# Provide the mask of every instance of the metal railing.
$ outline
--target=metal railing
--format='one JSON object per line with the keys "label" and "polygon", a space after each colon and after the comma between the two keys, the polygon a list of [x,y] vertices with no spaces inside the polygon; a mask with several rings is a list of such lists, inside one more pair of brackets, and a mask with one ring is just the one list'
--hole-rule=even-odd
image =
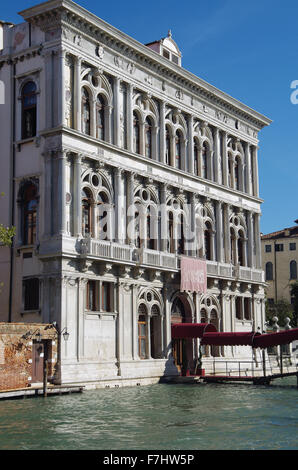
{"label": "metal railing", "polygon": [[254,360],[250,361],[222,361],[213,360],[212,371],[206,371],[206,375],[233,377],[254,377],[254,378],[271,375],[289,373],[298,373],[298,365],[289,357],[284,357],[281,364],[280,358],[275,358],[275,363],[269,356],[265,361],[265,368],[263,362]]}

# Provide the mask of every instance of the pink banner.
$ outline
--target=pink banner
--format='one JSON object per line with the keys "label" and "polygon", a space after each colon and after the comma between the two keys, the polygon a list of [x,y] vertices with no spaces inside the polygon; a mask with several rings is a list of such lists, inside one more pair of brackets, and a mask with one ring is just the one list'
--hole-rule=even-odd
{"label": "pink banner", "polygon": [[185,257],[181,257],[181,284],[180,291],[186,291],[202,293],[207,293],[207,265],[205,260],[198,259],[194,258]]}

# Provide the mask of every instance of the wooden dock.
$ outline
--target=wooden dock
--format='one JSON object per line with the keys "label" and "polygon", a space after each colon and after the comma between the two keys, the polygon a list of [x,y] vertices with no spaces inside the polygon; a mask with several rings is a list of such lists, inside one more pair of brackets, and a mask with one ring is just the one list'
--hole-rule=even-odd
{"label": "wooden dock", "polygon": [[207,375],[201,378],[203,382],[208,383],[220,383],[229,382],[229,383],[233,382],[237,383],[241,382],[245,383],[250,382],[256,385],[270,385],[271,381],[276,379],[288,377],[293,376],[297,376],[297,388],[298,386],[298,372],[297,371],[293,372],[277,373],[272,375],[260,376],[236,376],[228,375],[230,376],[218,375]]}
{"label": "wooden dock", "polygon": [[[27,398],[31,398],[44,395],[44,391],[43,386],[39,386],[35,387],[30,387],[22,389],[17,389],[0,391],[0,399],[14,399]],[[47,385],[47,396],[61,395],[73,393],[82,393],[84,388],[83,386],[51,385]]]}
{"label": "wooden dock", "polygon": [[251,383],[254,385],[270,385],[271,382],[276,379],[289,377],[293,376],[297,376],[297,389],[298,387],[298,371],[296,370],[292,372],[278,373],[274,373],[266,376],[262,375],[231,375],[209,374],[202,376],[195,375],[185,376],[177,376],[163,377],[160,381],[160,383],[173,384],[188,384],[217,383]]}

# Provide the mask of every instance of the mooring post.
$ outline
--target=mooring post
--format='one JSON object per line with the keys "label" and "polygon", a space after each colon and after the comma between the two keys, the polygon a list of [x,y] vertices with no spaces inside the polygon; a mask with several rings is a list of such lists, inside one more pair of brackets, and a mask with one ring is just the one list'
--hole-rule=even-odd
{"label": "mooring post", "polygon": [[262,350],[263,367],[263,372],[265,378],[266,376],[266,362],[265,349]]}
{"label": "mooring post", "polygon": [[44,362],[43,379],[43,396],[46,397],[47,397],[47,389],[48,371],[48,361],[47,358]]}

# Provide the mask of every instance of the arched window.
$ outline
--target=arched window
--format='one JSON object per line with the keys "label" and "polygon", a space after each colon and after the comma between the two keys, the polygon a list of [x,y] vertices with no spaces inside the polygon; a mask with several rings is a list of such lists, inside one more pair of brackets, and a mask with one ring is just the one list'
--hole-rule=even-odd
{"label": "arched window", "polygon": [[141,304],[139,307],[138,312],[138,350],[140,359],[146,359],[148,354],[147,352],[148,350],[148,338],[147,313],[147,309],[145,304]]}
{"label": "arched window", "polygon": [[204,254],[206,258],[206,260],[211,260],[212,257],[211,252],[211,245],[212,229],[211,224],[208,222],[207,221],[205,225],[204,236],[204,248],[205,252]]}
{"label": "arched window", "polygon": [[250,305],[251,299],[247,297],[245,297],[244,300],[244,316],[245,320],[251,320],[251,303]]}
{"label": "arched window", "polygon": [[161,337],[160,339],[161,334],[160,321],[160,310],[158,305],[153,305],[151,310],[150,325],[150,341],[151,357],[157,359],[155,358],[159,358],[161,353],[160,349]]}
{"label": "arched window", "polygon": [[83,236],[90,235],[91,235],[92,231],[91,224],[91,207],[92,197],[90,191],[86,188],[85,187],[82,191],[82,232]]}
{"label": "arched window", "polygon": [[106,194],[102,192],[100,192],[97,197],[98,217],[99,239],[103,239],[110,238],[108,232],[108,210],[107,212],[108,204],[108,199]]}
{"label": "arched window", "polygon": [[239,231],[238,234],[238,241],[237,239],[238,247],[238,262],[240,266],[244,266],[244,251],[243,253],[244,247],[244,237],[241,231]]}
{"label": "arched window", "polygon": [[208,323],[208,315],[205,309],[203,307],[200,312],[201,319],[200,320],[201,323]]}
{"label": "arched window", "polygon": [[23,230],[22,237],[22,241],[24,245],[31,245],[35,243],[36,239],[36,230],[37,208],[37,187],[33,184],[29,184],[24,188],[23,199],[23,217],[22,224]]}
{"label": "arched window", "polygon": [[179,169],[181,169],[181,164],[182,154],[181,156],[182,148],[182,135],[180,131],[177,131],[175,138],[175,167]]}
{"label": "arched window", "polygon": [[99,94],[97,97],[96,108],[96,130],[97,138],[101,140],[105,140],[105,102],[103,96]]}
{"label": "arched window", "polygon": [[36,131],[37,115],[36,108],[37,98],[36,91],[36,87],[35,82],[31,81],[26,83],[23,87],[21,95],[22,103],[22,139],[25,139],[33,137],[36,135]]}
{"label": "arched window", "polygon": [[171,142],[170,131],[168,127],[166,127],[166,164],[170,165],[171,163]]}
{"label": "arched window", "polygon": [[188,318],[186,318],[186,314],[185,309],[182,300],[178,297],[177,296],[173,302],[171,312],[171,321],[174,323],[184,323],[188,322]]}
{"label": "arched window", "polygon": [[232,160],[230,157],[228,160],[228,186],[231,187],[232,187],[232,169],[233,165]]}
{"label": "arched window", "polygon": [[273,266],[272,262],[267,262],[265,267],[266,275],[266,281],[274,280],[273,279]]}
{"label": "arched window", "polygon": [[207,162],[208,150],[208,146],[206,142],[203,143],[202,152],[202,177],[206,179],[207,179],[208,175],[207,164],[208,164]]}
{"label": "arched window", "polygon": [[168,214],[168,252],[173,253],[175,252],[174,233],[174,225],[173,214],[174,213],[170,212]]}
{"label": "arched window", "polygon": [[146,222],[147,238],[147,248],[152,250],[156,249],[156,243],[157,241],[155,237],[154,217],[155,215],[152,206],[149,205],[147,208]]}
{"label": "arched window", "polygon": [[294,260],[293,259],[290,263],[290,279],[292,280],[297,279],[297,262]]}
{"label": "arched window", "polygon": [[234,189],[239,190],[240,190],[240,159],[238,158],[235,159],[234,170]]}
{"label": "arched window", "polygon": [[230,228],[230,255],[231,263],[235,265],[236,263],[236,237],[235,232],[233,228]]}
{"label": "arched window", "polygon": [[236,319],[241,320],[243,319],[242,304],[242,297],[237,296],[235,300],[236,314]]}
{"label": "arched window", "polygon": [[199,176],[199,147],[196,139],[194,139],[194,174],[198,176]]}
{"label": "arched window", "polygon": [[134,152],[140,154],[140,124],[138,116],[136,112],[134,112],[133,115],[133,146]]}
{"label": "arched window", "polygon": [[152,158],[152,123],[150,118],[148,117],[146,118],[145,127],[145,154],[147,158]]}
{"label": "arched window", "polygon": [[82,110],[82,132],[88,135],[92,134],[91,133],[90,116],[90,103],[89,94],[85,87],[82,90],[82,106],[81,104]]}
{"label": "arched window", "polygon": [[181,214],[178,216],[177,225],[177,253],[180,254],[184,254],[185,243],[184,236],[184,219],[183,214]]}

